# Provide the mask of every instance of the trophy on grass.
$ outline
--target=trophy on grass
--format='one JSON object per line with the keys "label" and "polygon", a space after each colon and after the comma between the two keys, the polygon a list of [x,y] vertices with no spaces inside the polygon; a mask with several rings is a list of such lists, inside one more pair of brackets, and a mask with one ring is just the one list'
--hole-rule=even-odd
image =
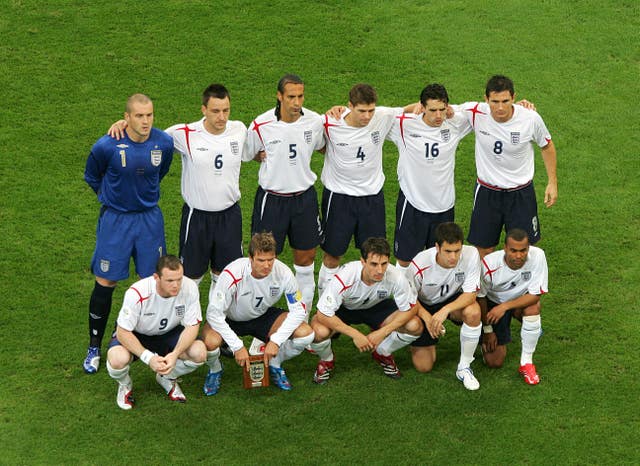
{"label": "trophy on grass", "polygon": [[269,385],[269,380],[267,367],[264,361],[264,342],[254,337],[249,352],[249,361],[243,372],[243,385],[245,389],[250,389],[260,387],[264,387]]}

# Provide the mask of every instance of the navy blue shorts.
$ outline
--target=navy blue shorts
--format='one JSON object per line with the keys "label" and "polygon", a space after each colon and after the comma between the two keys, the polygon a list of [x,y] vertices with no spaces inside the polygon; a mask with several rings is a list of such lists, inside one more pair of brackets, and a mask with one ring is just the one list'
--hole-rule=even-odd
{"label": "navy blue shorts", "polygon": [[426,248],[434,247],[436,239],[435,231],[438,225],[442,223],[454,221],[454,208],[438,213],[430,213],[421,211],[412,206],[400,189],[398,196],[396,207],[396,221],[394,245],[394,254],[397,259],[409,262],[421,251]]}
{"label": "navy blue shorts", "polygon": [[487,248],[495,246],[499,243],[502,230],[508,231],[514,228],[520,228],[528,233],[530,245],[536,244],[540,239],[540,227],[538,217],[536,197],[533,182],[520,189],[512,191],[505,190],[499,191],[477,184],[469,232],[467,239],[470,244],[483,248]]}
{"label": "navy blue shorts", "polygon": [[[184,328],[181,324],[164,334],[151,336],[138,333],[134,331],[133,333],[138,339],[142,345],[146,349],[156,353],[161,356],[164,356],[174,349]],[[123,346],[116,337],[115,331],[107,348],[111,348],[115,346]],[[135,355],[134,360],[138,358]]]}
{"label": "navy blue shorts", "polygon": [[367,309],[360,309],[352,310],[342,306],[336,311],[336,316],[340,318],[344,323],[349,325],[362,324],[366,324],[373,330],[378,329],[387,317],[399,309],[393,299],[386,299]]}
{"label": "navy blue shorts", "polygon": [[358,250],[364,241],[371,237],[386,237],[385,209],[384,194],[382,190],[377,194],[368,196],[352,196],[333,192],[325,188],[322,197],[322,228],[323,236],[321,245],[323,250],[333,256],[339,257],[345,254],[349,246],[352,236],[355,238],[355,246]]}
{"label": "navy blue shorts", "polygon": [[269,342],[269,334],[273,325],[279,316],[287,312],[282,309],[274,307],[269,307],[264,315],[248,321],[234,321],[227,318],[226,321],[234,332],[239,336],[250,335],[265,342]]}
{"label": "navy blue shorts", "polygon": [[133,256],[137,274],[143,278],[153,275],[159,258],[166,253],[163,215],[159,207],[140,212],[130,212],[126,213],[102,206],[98,221],[96,235],[96,246],[93,256],[91,266],[93,274],[99,277],[114,281],[125,279],[129,276],[129,264]]}
{"label": "navy blue shorts", "polygon": [[[424,327],[423,331],[421,335],[418,339],[411,343],[411,346],[420,347],[424,347],[433,346],[437,344],[439,340],[438,338],[433,338],[429,333],[427,327],[426,322],[422,322],[424,323]],[[443,307],[448,304],[454,301],[459,297],[461,293],[457,293],[448,299],[440,303],[428,305],[421,301],[420,300],[420,304],[432,315],[439,311]],[[459,326],[463,323],[451,319],[447,319]]]}
{"label": "navy blue shorts", "polygon": [[[512,341],[511,335],[511,331],[510,327],[513,316],[513,308],[505,313],[501,319],[496,324],[492,324],[493,330],[497,337],[497,345],[506,345]],[[498,304],[491,301],[487,299],[487,311],[489,311]]]}
{"label": "navy blue shorts", "polygon": [[183,205],[180,232],[180,257],[183,263],[185,276],[192,278],[198,278],[204,275],[209,267],[213,270],[222,271],[224,267],[234,260],[243,256],[242,243],[242,217],[240,207],[238,203],[222,211],[216,212],[204,211],[190,208],[186,203]]}
{"label": "navy blue shorts", "polygon": [[297,250],[309,250],[318,246],[320,239],[321,229],[318,211],[318,202],[315,187],[311,186],[307,191],[293,195],[282,195],[268,192],[258,186],[254,202],[254,207],[252,217],[252,234],[265,231],[272,232],[277,244],[277,255],[282,252],[285,239],[288,235],[290,247]]}

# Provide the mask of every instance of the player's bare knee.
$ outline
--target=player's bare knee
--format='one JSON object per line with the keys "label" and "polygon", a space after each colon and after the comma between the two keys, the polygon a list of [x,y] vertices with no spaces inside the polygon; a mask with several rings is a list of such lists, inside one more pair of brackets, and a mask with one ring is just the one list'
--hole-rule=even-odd
{"label": "player's bare knee", "polygon": [[411,347],[412,362],[415,368],[418,372],[425,373],[430,372],[433,368],[436,361],[436,356],[435,347]]}
{"label": "player's bare knee", "polygon": [[415,316],[409,320],[401,329],[397,329],[402,333],[406,333],[410,335],[417,336],[421,335],[423,331],[424,327],[422,321],[419,317]]}
{"label": "player's bare knee", "polygon": [[129,364],[131,360],[131,353],[122,346],[114,346],[108,350],[107,357],[108,361],[112,368],[117,370],[123,368]]}
{"label": "player's bare knee", "polygon": [[479,305],[475,300],[472,304],[464,308],[463,313],[463,320],[467,325],[475,327],[481,324],[481,310]]}
{"label": "player's bare knee", "polygon": [[538,302],[532,305],[522,309],[522,316],[531,316],[540,315],[541,313],[541,308],[540,301],[538,301]]}
{"label": "player's bare knee", "polygon": [[201,338],[203,342],[206,347],[206,350],[211,351],[216,349],[221,346],[222,342],[221,336],[210,327],[208,323],[203,327]]}
{"label": "player's bare knee", "polygon": [[207,355],[207,349],[203,341],[197,340],[190,346],[188,353],[189,357],[193,362],[198,363],[204,363],[206,359]]}
{"label": "player's bare knee", "polygon": [[306,323],[302,323],[301,325],[296,328],[293,334],[294,339],[295,338],[301,338],[306,337],[313,333],[314,331],[312,327],[308,324]]}

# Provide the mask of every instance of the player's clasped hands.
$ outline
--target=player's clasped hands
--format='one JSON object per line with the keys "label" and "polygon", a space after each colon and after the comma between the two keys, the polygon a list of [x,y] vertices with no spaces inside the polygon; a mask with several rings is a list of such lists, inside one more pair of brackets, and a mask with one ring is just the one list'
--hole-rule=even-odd
{"label": "player's clasped hands", "polygon": [[444,308],[439,311],[435,313],[427,324],[427,328],[432,338],[438,338],[444,334],[444,327],[443,323],[448,318],[448,312]]}
{"label": "player's clasped hands", "polygon": [[175,361],[171,365],[169,360],[168,362],[166,356],[154,355],[149,362],[149,367],[155,372],[161,375],[166,375],[172,370],[175,365]]}
{"label": "player's clasped hands", "polygon": [[360,352],[369,352],[374,350],[376,345],[373,344],[366,335],[361,334],[353,338],[353,342]]}

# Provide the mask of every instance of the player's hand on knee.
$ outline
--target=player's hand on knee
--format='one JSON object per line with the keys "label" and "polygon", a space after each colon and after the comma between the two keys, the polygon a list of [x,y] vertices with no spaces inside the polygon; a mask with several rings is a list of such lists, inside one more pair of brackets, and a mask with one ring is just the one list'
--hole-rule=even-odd
{"label": "player's hand on knee", "polygon": [[497,344],[497,335],[493,332],[489,333],[482,334],[482,348],[483,352],[488,353],[495,351]]}

